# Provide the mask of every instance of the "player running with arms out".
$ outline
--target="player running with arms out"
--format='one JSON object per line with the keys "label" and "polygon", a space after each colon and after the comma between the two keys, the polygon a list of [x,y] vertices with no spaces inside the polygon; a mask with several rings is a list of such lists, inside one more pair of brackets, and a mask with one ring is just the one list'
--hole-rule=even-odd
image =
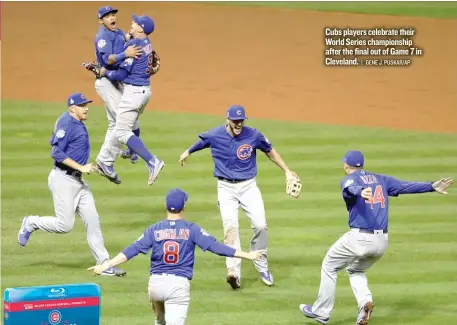
{"label": "player running with arms out", "polygon": [[184,209],[189,195],[181,189],[177,188],[171,190],[167,193],[166,200],[167,219],[156,223],[147,228],[137,241],[125,249],[114,258],[101,265],[95,266],[88,269],[96,274],[100,274],[106,270],[127,261],[141,253],[146,255],[152,248],[150,272],[150,278],[148,288],[149,297],[156,317],[155,325],[184,325],[186,321],[190,299],[190,280],[192,280],[195,260],[195,246],[199,247],[204,251],[208,251],[221,256],[237,257],[252,260],[261,258],[263,251],[253,251],[249,253],[234,249],[219,242],[212,236],[198,225],[184,219]]}
{"label": "player running with arms out", "polygon": [[[88,118],[88,104],[93,102],[80,93],[74,93],[68,97],[68,111],[60,115],[55,124],[54,130],[50,140],[50,144],[52,148],[51,155],[54,161],[54,167],[51,171],[48,178],[48,186],[51,192],[54,204],[55,216],[30,216],[23,218],[22,224],[18,234],[18,241],[21,246],[25,246],[29,240],[31,235],[34,231],[41,230],[46,232],[63,234],[68,233],[73,229],[75,221],[75,212],[79,215],[84,223],[87,234],[87,241],[98,265],[110,259],[105,247],[100,225],[100,218],[95,205],[94,197],[88,185],[83,178],[82,174],[89,174],[97,168],[87,162],[90,156],[90,145],[88,132],[83,122]],[[127,272],[114,268],[104,270],[103,275],[114,276],[123,276]]]}
{"label": "player running with arms out", "polygon": [[[125,48],[125,42],[132,36],[128,33],[124,34],[122,30],[117,27],[117,19],[116,15],[118,10],[110,6],[99,7],[98,13],[98,17],[100,25],[94,40],[95,52],[98,64],[103,67],[109,70],[116,70],[125,58],[138,58],[141,54],[141,48],[133,45]],[[123,84],[118,81],[112,81],[105,77],[96,79],[95,86],[97,93],[104,103],[108,121],[108,128],[105,136],[105,140],[96,159],[98,167],[103,175],[111,181],[117,184],[122,183],[113,167],[116,156],[122,148],[121,143],[115,139],[112,145],[116,123],[116,118],[118,107],[122,94]],[[139,121],[136,121],[133,127],[133,132],[137,137],[140,134]],[[129,155],[133,164],[138,162],[137,154]],[[92,63],[84,63],[85,68],[90,70]]]}
{"label": "player running with arms out", "polygon": [[[228,108],[226,114],[226,124],[212,129],[199,135],[200,139],[180,156],[179,162],[183,165],[190,154],[205,148],[211,148],[212,157],[215,165],[214,176],[218,179],[217,184],[218,202],[223,224],[224,234],[224,242],[230,246],[240,250],[239,225],[238,211],[241,206],[250,220],[254,235],[251,241],[251,250],[267,250],[267,227],[264,204],[261,193],[256,182],[257,169],[256,150],[264,152],[268,158],[284,171],[287,183],[286,190],[287,194],[298,197],[301,190],[301,183],[297,175],[289,169],[267,138],[259,130],[243,125],[246,118],[244,106],[234,105]],[[226,263],[228,274],[226,279],[233,289],[240,289],[241,269],[241,259],[235,258],[227,258]],[[269,286],[273,285],[274,280],[267,263],[267,255],[266,252],[262,259],[254,261],[254,266],[261,276],[262,281]]]}
{"label": "player running with arms out", "polygon": [[[139,137],[133,133],[133,128],[136,122],[151,98],[150,79],[154,74],[158,72],[160,65],[160,60],[153,48],[148,36],[154,31],[155,25],[153,20],[147,16],[139,16],[133,15],[133,20],[130,32],[132,38],[126,43],[125,47],[127,48],[132,45],[141,48],[142,54],[136,59],[131,58],[125,59],[117,70],[109,70],[102,68],[98,71],[99,77],[105,77],[112,81],[122,81],[124,85],[123,93],[119,104],[115,129],[115,138],[111,143],[111,151],[116,151],[116,157],[119,153],[120,147],[116,145],[117,140],[126,145],[132,151],[139,155],[145,161],[149,171],[148,185],[153,184],[164,166],[164,162],[157,157],[151,154]],[[109,164],[107,161],[102,163]]]}
{"label": "player running with arms out", "polygon": [[344,170],[347,175],[341,182],[342,195],[349,213],[349,224],[350,230],[331,246],[322,263],[320,287],[317,300],[312,305],[300,304],[299,309],[306,317],[311,318],[322,324],[327,324],[334,306],[337,277],[337,272],[345,268],[349,276],[351,286],[358,304],[357,325],[367,325],[374,307],[373,298],[368,286],[368,282],[365,272],[377,261],[382,257],[388,246],[388,220],[389,196],[395,197],[404,194],[410,194],[436,192],[447,195],[447,188],[453,184],[453,179],[446,178],[433,182],[408,182],[399,180],[390,176],[378,174],[364,170],[364,155],[359,151],[347,151],[344,160]]}

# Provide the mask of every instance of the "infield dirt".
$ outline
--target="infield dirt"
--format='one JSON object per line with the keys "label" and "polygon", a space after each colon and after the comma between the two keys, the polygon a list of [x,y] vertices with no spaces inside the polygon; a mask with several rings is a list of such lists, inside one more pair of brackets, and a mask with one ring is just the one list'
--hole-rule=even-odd
{"label": "infield dirt", "polygon": [[[156,23],[156,29],[150,38],[161,59],[161,70],[152,80],[153,97],[147,109],[217,114],[222,116],[228,104],[239,103],[246,107],[248,115],[252,117],[336,124],[372,126],[451,133],[457,133],[457,60],[457,21],[406,17],[381,16],[228,6],[190,3],[115,2],[118,12],[118,26],[126,32],[131,24],[131,13],[151,15]],[[74,91],[81,91],[95,99],[96,104],[102,104],[95,92],[92,75],[81,67],[81,62],[95,59],[93,39],[98,27],[97,9],[106,3],[92,2],[69,3],[55,2],[4,2],[2,10],[2,98],[7,99],[35,101],[65,102],[68,94]],[[323,65],[323,29],[328,26],[369,28],[378,26],[399,27],[413,27],[417,29],[416,45],[424,49],[424,56],[414,59],[413,65],[407,68],[330,68]]]}

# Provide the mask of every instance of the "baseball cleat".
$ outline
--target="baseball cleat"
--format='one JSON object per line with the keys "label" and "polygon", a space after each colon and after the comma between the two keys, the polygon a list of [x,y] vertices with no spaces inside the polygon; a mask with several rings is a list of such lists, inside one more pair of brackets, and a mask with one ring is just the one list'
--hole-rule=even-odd
{"label": "baseball cleat", "polygon": [[363,307],[359,310],[357,320],[356,325],[367,325],[371,317],[372,312],[374,308],[374,306],[373,302],[366,302]]}
{"label": "baseball cleat", "polygon": [[165,165],[163,161],[162,161],[156,157],[155,156],[155,160],[156,164],[154,165],[151,161],[147,163],[147,164],[149,171],[148,185],[152,185],[157,179],[159,174]]}
{"label": "baseball cleat", "polygon": [[304,304],[300,304],[299,308],[302,313],[307,317],[313,319],[317,322],[321,324],[327,324],[329,320],[329,318],[325,318],[317,315],[312,312],[312,306]]}
{"label": "baseball cleat", "polygon": [[20,229],[18,233],[18,243],[22,246],[26,246],[27,243],[30,237],[32,232],[27,229],[26,226],[27,217],[24,217],[22,221],[22,223]]}
{"label": "baseball cleat", "polygon": [[118,268],[112,267],[101,273],[102,276],[116,276],[121,277],[126,275],[126,271],[123,270]]}
{"label": "baseball cleat", "polygon": [[264,283],[268,286],[269,286],[273,285],[274,281],[273,275],[268,271],[264,272],[261,272],[261,278]]}
{"label": "baseball cleat", "polygon": [[115,171],[113,166],[109,166],[103,163],[97,159],[96,161],[97,165],[97,170],[98,174],[106,178],[112,182],[116,184],[120,184],[122,182],[121,181],[118,177],[117,173]]}
{"label": "baseball cleat", "polygon": [[126,150],[122,150],[120,154],[121,158],[126,159],[130,158],[130,162],[134,164],[138,163],[139,159],[138,155],[135,153],[134,152],[132,153],[130,149],[124,149]]}
{"label": "baseball cleat", "polygon": [[227,276],[226,281],[231,286],[233,290],[239,289],[240,287],[240,281],[238,277],[235,275],[231,274]]}

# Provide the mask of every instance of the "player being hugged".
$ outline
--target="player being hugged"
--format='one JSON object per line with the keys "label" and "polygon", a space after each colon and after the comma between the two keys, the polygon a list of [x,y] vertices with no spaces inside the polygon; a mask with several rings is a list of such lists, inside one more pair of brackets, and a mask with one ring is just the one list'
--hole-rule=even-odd
{"label": "player being hugged", "polygon": [[435,182],[410,182],[402,181],[386,175],[377,174],[364,170],[364,155],[359,151],[348,151],[344,158],[344,171],[347,175],[341,182],[342,196],[349,214],[349,224],[350,230],[331,246],[322,263],[320,287],[317,300],[312,305],[300,304],[299,309],[306,317],[311,318],[322,324],[327,324],[334,306],[337,272],[345,268],[349,276],[351,286],[358,304],[357,325],[366,325],[370,319],[374,305],[372,295],[368,287],[368,282],[365,273],[372,265],[382,257],[388,246],[388,222],[389,196],[395,197],[404,194],[436,192],[447,195],[446,189],[453,184],[453,180],[449,178],[442,179]]}
{"label": "player being hugged", "polygon": [[[267,249],[267,226],[263,199],[256,182],[257,169],[256,150],[264,152],[268,157],[272,161],[284,171],[286,178],[286,193],[298,198],[302,186],[300,180],[296,174],[289,169],[267,138],[259,130],[243,125],[246,118],[244,106],[234,105],[228,108],[226,114],[226,124],[212,129],[199,135],[200,139],[180,156],[179,162],[183,165],[190,154],[205,148],[211,148],[212,157],[215,165],[214,175],[218,180],[217,184],[218,202],[223,224],[224,234],[224,243],[239,250],[240,246],[238,212],[240,207],[244,210],[251,222],[254,235],[251,241],[251,250]],[[228,274],[226,279],[233,289],[240,289],[241,269],[241,260],[236,258],[227,258],[226,263]],[[266,252],[262,259],[254,261],[254,266],[261,276],[262,281],[269,286],[273,285],[274,280],[267,263],[267,255]]]}
{"label": "player being hugged", "polygon": [[118,109],[115,130],[115,136],[111,142],[111,150],[120,148],[116,142],[119,141],[124,144],[133,152],[139,155],[145,161],[149,171],[148,184],[150,185],[154,183],[164,166],[164,162],[150,152],[138,136],[134,134],[133,129],[139,117],[143,112],[151,97],[150,78],[160,69],[160,61],[159,57],[152,47],[152,45],[148,37],[154,30],[155,26],[154,22],[149,16],[139,16],[133,15],[133,20],[130,32],[131,37],[125,45],[125,50],[130,46],[134,46],[141,49],[141,54],[137,59],[131,58],[127,58],[122,62],[117,70],[109,70],[103,67],[98,71],[94,71],[98,77],[105,77],[112,81],[123,82],[124,88]]}
{"label": "player being hugged", "polygon": [[196,245],[204,251],[208,251],[221,256],[227,256],[255,260],[262,256],[263,251],[254,251],[247,253],[230,247],[218,242],[215,238],[195,223],[184,220],[184,209],[189,195],[181,189],[177,188],[169,191],[166,197],[167,218],[148,227],[138,239],[114,258],[101,265],[95,266],[88,269],[96,274],[101,274],[106,270],[125,262],[141,253],[146,254],[152,249],[151,257],[150,276],[148,288],[149,297],[156,317],[155,325],[185,325],[190,299],[190,281],[193,277],[194,262]]}
{"label": "player being hugged", "polygon": [[[120,153],[122,157],[130,157],[132,163],[138,162],[138,156],[135,154],[131,155],[129,150],[121,151],[122,145],[115,137],[116,118],[119,104],[121,99],[123,86],[121,82],[117,81],[112,81],[104,77],[95,79],[95,88],[97,93],[103,102],[105,107],[108,121],[108,128],[105,136],[105,140],[96,159],[97,164],[101,174],[116,184],[120,184],[121,182],[113,166],[116,156]],[[131,36],[117,27],[117,14],[118,10],[110,6],[99,7],[98,14],[98,18],[100,26],[95,36],[94,41],[95,53],[98,65],[108,70],[116,70],[125,58],[138,58],[141,54],[141,48],[133,45],[125,47],[125,43]],[[138,119],[133,126],[133,132],[137,137],[141,133]],[[82,65],[89,70],[94,68],[94,62],[89,62]]]}

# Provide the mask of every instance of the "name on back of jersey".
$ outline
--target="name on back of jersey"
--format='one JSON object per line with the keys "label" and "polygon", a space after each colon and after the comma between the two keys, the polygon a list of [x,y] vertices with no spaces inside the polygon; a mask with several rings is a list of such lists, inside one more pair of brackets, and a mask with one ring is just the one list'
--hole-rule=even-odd
{"label": "name on back of jersey", "polygon": [[163,229],[161,230],[155,230],[154,233],[154,237],[156,241],[169,240],[171,239],[176,240],[188,240],[190,236],[190,230],[188,229],[180,229],[178,234],[176,229]]}
{"label": "name on back of jersey", "polygon": [[378,183],[378,182],[377,178],[373,175],[362,175],[358,177],[366,184],[374,184]]}

